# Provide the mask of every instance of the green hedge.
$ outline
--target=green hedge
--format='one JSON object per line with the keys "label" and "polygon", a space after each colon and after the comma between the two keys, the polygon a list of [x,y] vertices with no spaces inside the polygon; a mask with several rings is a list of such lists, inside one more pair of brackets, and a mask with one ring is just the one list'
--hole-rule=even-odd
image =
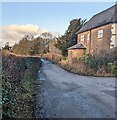
{"label": "green hedge", "polygon": [[2,81],[2,109],[3,107],[2,117],[7,119],[10,118],[14,118],[33,117],[33,110],[36,92],[37,74],[38,68],[39,70],[40,63],[38,58],[28,58],[18,57],[10,55],[4,55],[3,53],[3,64]]}

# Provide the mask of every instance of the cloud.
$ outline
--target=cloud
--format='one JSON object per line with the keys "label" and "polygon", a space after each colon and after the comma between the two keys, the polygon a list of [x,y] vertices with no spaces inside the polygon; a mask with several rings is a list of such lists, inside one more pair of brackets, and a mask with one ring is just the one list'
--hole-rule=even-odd
{"label": "cloud", "polygon": [[[7,41],[8,43],[9,41],[10,45],[14,45],[14,44],[19,42],[19,41],[23,36],[28,34],[29,35],[39,35],[45,32],[49,32],[48,30],[40,28],[36,25],[31,24],[27,24],[25,25],[13,25],[5,26],[1,28],[0,29],[0,46],[4,46]],[[54,32],[50,32],[53,36],[54,37],[58,35],[58,33]]]}

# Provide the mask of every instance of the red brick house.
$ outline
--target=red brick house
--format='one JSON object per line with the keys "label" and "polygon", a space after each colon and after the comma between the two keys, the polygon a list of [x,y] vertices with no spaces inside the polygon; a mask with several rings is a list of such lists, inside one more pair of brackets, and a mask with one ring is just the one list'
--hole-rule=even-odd
{"label": "red brick house", "polygon": [[86,52],[86,54],[91,53],[98,53],[102,51],[102,50],[106,50],[107,51],[112,48],[116,46],[117,46],[117,4],[113,6],[93,16],[89,21],[84,24],[80,30],[76,33],[77,35],[77,44],[69,48],[68,49],[68,58],[79,58],[83,56]]}

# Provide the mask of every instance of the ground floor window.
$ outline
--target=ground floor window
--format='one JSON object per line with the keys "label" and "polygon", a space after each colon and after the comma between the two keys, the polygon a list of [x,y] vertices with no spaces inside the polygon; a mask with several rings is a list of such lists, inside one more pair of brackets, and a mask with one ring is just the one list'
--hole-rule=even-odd
{"label": "ground floor window", "polygon": [[72,51],[70,51],[70,55],[72,58]]}
{"label": "ground floor window", "polygon": [[77,56],[77,52],[75,50],[74,54],[75,58]]}

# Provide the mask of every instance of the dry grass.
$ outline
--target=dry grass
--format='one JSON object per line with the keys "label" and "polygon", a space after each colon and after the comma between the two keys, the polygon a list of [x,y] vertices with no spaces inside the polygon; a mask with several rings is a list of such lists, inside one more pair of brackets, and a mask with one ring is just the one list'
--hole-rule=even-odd
{"label": "dry grass", "polygon": [[57,64],[64,69],[70,72],[82,75],[88,76],[92,76],[107,77],[116,77],[117,75],[117,65],[116,61],[117,55],[117,48],[114,48],[107,52],[108,51],[102,51],[101,53],[93,55],[85,56],[82,58],[81,58],[78,60],[74,58],[73,60],[72,58],[72,63],[69,63],[67,58],[67,60],[62,60],[62,57],[57,56],[59,55],[54,55],[54,57],[49,56],[51,55],[44,56],[54,63]]}

